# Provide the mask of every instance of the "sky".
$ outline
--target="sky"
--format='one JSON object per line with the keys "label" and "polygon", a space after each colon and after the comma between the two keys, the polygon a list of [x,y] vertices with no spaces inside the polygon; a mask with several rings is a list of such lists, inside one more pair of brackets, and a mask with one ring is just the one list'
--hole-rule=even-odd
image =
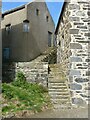
{"label": "sky", "polygon": [[[58,21],[58,17],[59,18],[62,7],[63,3],[63,0],[60,2],[46,2],[47,5],[51,15],[54,21],[56,27]],[[27,3],[28,2],[2,2],[2,12],[4,12],[11,9],[19,6]]]}

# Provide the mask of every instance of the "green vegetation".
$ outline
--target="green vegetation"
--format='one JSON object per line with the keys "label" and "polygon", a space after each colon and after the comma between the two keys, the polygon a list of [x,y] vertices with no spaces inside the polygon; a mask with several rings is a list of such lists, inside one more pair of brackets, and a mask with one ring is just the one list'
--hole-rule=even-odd
{"label": "green vegetation", "polygon": [[25,75],[24,77],[23,73],[19,72],[16,77],[15,81],[12,82],[8,84],[6,83],[2,83],[2,95],[4,99],[3,103],[2,114],[5,115],[8,113],[14,113],[18,111],[25,110],[30,110],[34,112],[38,112],[42,111],[42,108],[46,107],[44,106],[50,107],[50,100],[48,94],[47,89],[40,85],[36,84],[28,83],[26,80]]}

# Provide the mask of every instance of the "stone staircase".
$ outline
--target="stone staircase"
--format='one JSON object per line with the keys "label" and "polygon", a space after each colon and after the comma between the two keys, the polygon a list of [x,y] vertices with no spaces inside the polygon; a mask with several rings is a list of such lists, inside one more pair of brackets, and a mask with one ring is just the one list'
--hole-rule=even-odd
{"label": "stone staircase", "polygon": [[65,76],[62,70],[62,68],[60,64],[59,65],[57,64],[52,64],[54,65],[49,65],[50,72],[49,73],[48,84],[49,94],[51,98],[51,99],[54,109],[69,108],[71,108],[70,97],[70,95],[68,89],[67,81]]}

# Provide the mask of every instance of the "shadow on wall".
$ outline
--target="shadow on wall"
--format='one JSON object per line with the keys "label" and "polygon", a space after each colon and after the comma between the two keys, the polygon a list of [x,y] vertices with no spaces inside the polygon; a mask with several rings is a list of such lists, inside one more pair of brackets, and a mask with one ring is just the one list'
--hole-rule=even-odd
{"label": "shadow on wall", "polygon": [[15,63],[9,62],[4,62],[2,66],[2,82],[6,82],[7,83],[12,82],[15,78]]}

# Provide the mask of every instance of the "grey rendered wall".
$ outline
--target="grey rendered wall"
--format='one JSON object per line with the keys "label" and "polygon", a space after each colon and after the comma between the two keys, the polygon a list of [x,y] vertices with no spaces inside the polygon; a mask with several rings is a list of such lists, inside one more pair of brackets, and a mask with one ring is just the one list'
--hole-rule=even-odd
{"label": "grey rendered wall", "polygon": [[[11,14],[6,15],[2,21],[2,34],[3,44],[2,42],[3,48],[8,47],[10,48],[10,60],[13,61],[20,61],[24,60],[22,61],[26,60],[26,50],[25,43],[26,45],[26,40],[23,33],[23,20],[27,19],[26,18],[26,9],[22,9],[22,10],[17,11]],[[9,35],[7,35],[5,29],[5,25],[8,25],[6,24],[11,24],[11,31]]]}
{"label": "grey rendered wall", "polygon": [[[28,37],[27,40],[28,50],[27,48],[28,54],[28,60],[31,60],[29,59],[34,58],[34,56],[38,56],[41,53],[45,51],[48,47],[48,31],[52,32],[54,34],[54,30],[55,28],[54,23],[47,9],[45,2],[33,2],[27,5],[27,19],[30,20],[30,31],[27,37]],[[36,9],[39,9],[40,13],[37,17],[36,13]],[[46,18],[47,14],[49,16],[49,20],[47,23]],[[52,37],[52,44],[53,42],[54,36],[53,34]]]}
{"label": "grey rendered wall", "polygon": [[[21,10],[19,10],[10,14],[6,15],[2,21],[2,28],[3,44],[3,48],[8,47],[10,48],[10,60],[13,61],[29,61],[33,59],[39,55],[43,52],[48,48],[48,31],[54,33],[54,25],[53,21],[49,15],[49,21],[47,24],[46,19],[46,14],[50,15],[49,14],[46,7],[45,3],[43,2],[41,3],[33,2],[25,6],[25,8]],[[30,31],[27,33],[23,32],[23,21],[26,20],[27,18],[30,22]],[[11,24],[11,31],[9,35],[6,35],[5,29],[5,25],[8,25],[6,24]],[[40,15],[38,16],[37,17],[35,12],[36,8],[40,9]],[[52,41],[53,43],[53,40]]]}

